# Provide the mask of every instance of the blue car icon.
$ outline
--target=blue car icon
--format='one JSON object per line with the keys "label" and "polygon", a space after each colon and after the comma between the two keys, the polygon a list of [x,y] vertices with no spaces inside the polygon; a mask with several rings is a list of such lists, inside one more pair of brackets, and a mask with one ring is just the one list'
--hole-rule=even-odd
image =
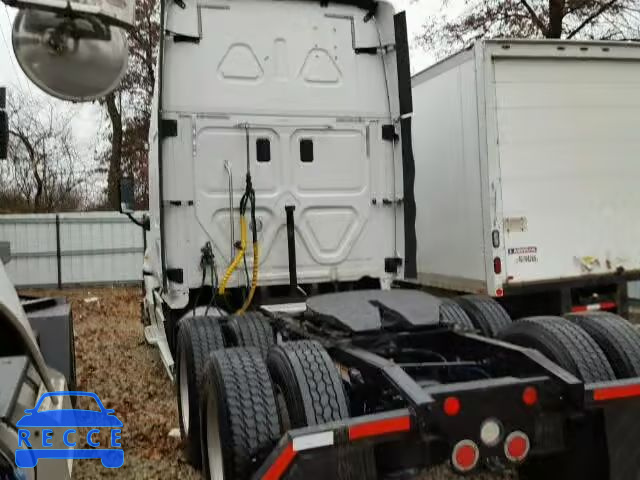
{"label": "blue car icon", "polygon": [[[103,465],[108,468],[117,468],[122,466],[124,462],[124,453],[118,441],[122,423],[114,414],[114,409],[106,409],[95,393],[76,391],[63,391],[61,392],[48,392],[43,394],[34,408],[25,410],[25,414],[16,424],[19,430],[19,447],[23,445],[30,448],[17,449],[15,453],[16,465],[22,468],[32,468],[36,466],[39,459],[93,459],[100,458]],[[66,409],[56,409],[38,412],[45,399],[54,396],[83,396],[93,398],[100,410]],[[68,434],[76,432],[75,428],[91,428],[87,435],[87,443],[95,448],[73,448],[77,443],[70,444],[68,440]],[[110,442],[110,448],[97,448],[101,445],[93,440],[93,435],[100,432],[99,427],[111,429]],[[47,429],[67,428],[64,433],[64,443],[68,448],[54,448],[50,442],[52,431]],[[36,445],[36,437],[30,438],[29,428],[37,428],[42,430],[41,445]]]}

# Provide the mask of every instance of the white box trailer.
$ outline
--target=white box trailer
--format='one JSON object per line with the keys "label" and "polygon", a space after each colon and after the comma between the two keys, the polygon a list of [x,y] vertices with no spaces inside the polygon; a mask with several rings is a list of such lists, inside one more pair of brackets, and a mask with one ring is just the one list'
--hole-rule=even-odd
{"label": "white box trailer", "polygon": [[640,275],[640,45],[624,43],[495,40],[482,41],[412,77],[414,106],[413,143],[416,168],[417,240],[417,266],[419,282],[430,286],[459,291],[488,293],[510,303],[509,297],[533,294],[545,298],[551,313],[570,310],[626,308],[626,282]]}

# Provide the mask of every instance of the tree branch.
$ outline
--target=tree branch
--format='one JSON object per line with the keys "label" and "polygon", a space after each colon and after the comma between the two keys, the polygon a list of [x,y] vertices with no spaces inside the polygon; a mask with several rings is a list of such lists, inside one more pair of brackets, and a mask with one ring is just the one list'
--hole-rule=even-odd
{"label": "tree branch", "polygon": [[528,12],[533,21],[543,34],[546,36],[547,32],[547,28],[543,22],[539,18],[535,11],[527,1],[528,0],[520,0],[520,2],[525,8]]}
{"label": "tree branch", "polygon": [[567,39],[571,39],[584,28],[617,2],[617,0],[611,0],[604,4],[595,12],[591,15],[586,18],[582,23],[567,36]]}

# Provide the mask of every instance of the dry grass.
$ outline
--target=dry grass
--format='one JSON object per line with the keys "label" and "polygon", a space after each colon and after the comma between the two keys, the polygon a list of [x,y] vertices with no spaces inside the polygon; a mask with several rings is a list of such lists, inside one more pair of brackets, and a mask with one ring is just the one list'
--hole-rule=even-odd
{"label": "dry grass", "polygon": [[38,291],[29,293],[40,295],[46,294],[67,297],[72,303],[74,321],[78,390],[96,392],[107,408],[113,408],[117,416],[123,423],[121,442],[125,453],[125,465],[119,469],[105,469],[98,460],[79,460],[74,463],[74,480],[111,478],[134,479],[191,479],[200,478],[199,474],[187,464],[182,454],[180,440],[167,436],[170,430],[178,427],[178,420],[174,389],[155,350],[144,342],[140,317],[140,290],[136,288],[90,288],[47,292]]}

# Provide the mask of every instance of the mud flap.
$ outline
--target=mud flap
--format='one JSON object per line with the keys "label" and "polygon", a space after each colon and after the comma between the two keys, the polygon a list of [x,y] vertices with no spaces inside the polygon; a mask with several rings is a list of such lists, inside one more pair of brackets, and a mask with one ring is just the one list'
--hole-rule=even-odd
{"label": "mud flap", "polygon": [[335,447],[308,451],[298,455],[287,476],[288,479],[299,479],[322,478],[338,480],[375,480],[377,476],[372,448],[368,445],[350,446],[341,445]]}
{"label": "mud flap", "polygon": [[604,408],[605,425],[609,458],[609,480],[640,480],[640,421],[640,404],[637,400],[620,403],[614,403]]}

